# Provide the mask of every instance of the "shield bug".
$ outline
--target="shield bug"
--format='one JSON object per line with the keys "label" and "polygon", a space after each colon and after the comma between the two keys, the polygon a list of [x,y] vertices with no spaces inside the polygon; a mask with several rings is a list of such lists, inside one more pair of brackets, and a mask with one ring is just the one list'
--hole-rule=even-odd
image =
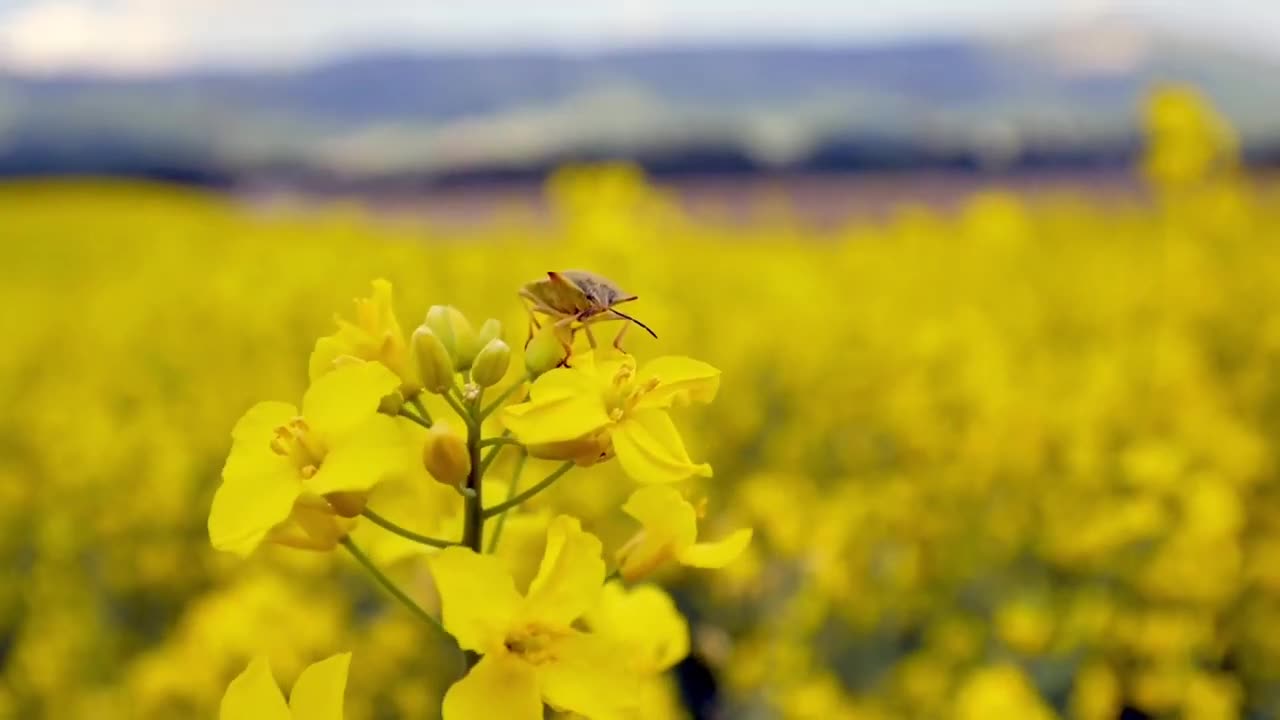
{"label": "shield bug", "polygon": [[544,316],[551,321],[567,351],[571,348],[575,322],[586,332],[592,347],[596,347],[596,341],[589,328],[589,324],[614,319],[627,321],[615,338],[613,345],[619,349],[623,335],[632,322],[656,338],[654,331],[635,318],[618,310],[617,305],[635,300],[637,296],[627,294],[611,281],[597,274],[579,270],[567,270],[559,272],[549,271],[546,278],[525,284],[518,293],[520,298],[528,302],[531,329],[530,336],[541,327],[538,316]]}

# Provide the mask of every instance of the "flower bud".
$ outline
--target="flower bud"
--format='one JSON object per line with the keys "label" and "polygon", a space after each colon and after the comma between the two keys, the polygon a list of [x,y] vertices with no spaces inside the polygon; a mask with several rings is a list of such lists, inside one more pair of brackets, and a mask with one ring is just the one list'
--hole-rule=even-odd
{"label": "flower bud", "polygon": [[477,346],[483,349],[491,340],[502,337],[502,326],[501,322],[494,318],[490,318],[483,323],[477,334]]}
{"label": "flower bud", "polygon": [[343,491],[326,494],[325,498],[335,513],[341,518],[353,518],[358,516],[363,512],[367,499],[367,493]]}
{"label": "flower bud", "polygon": [[452,359],[454,369],[461,371],[470,367],[474,358],[480,347],[477,335],[466,317],[458,310],[450,306],[435,305],[428,310],[425,325],[435,333],[444,345]]}
{"label": "flower bud", "polygon": [[424,325],[417,328],[412,335],[412,352],[424,390],[441,395],[454,385],[453,363],[444,343],[431,329]]}
{"label": "flower bud", "polygon": [[379,405],[378,412],[384,414],[393,416],[398,415],[404,404],[405,400],[403,393],[398,389],[382,398]]}
{"label": "flower bud", "polygon": [[526,369],[532,377],[536,377],[560,365],[566,359],[568,354],[566,344],[557,333],[554,325],[546,325],[535,334],[525,349],[525,361]]}
{"label": "flower bud", "polygon": [[432,477],[442,484],[458,487],[464,486],[471,469],[470,456],[465,439],[449,430],[446,424],[438,423],[428,431],[423,451],[423,464]]}
{"label": "flower bud", "polygon": [[495,337],[487,343],[477,355],[471,369],[471,377],[473,381],[483,387],[489,387],[497,384],[505,375],[510,363],[510,348],[502,339]]}

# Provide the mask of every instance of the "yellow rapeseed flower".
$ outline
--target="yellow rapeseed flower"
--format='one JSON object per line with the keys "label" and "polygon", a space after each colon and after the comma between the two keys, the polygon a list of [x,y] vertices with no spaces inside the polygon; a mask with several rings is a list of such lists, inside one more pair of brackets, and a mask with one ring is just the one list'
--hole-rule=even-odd
{"label": "yellow rapeseed flower", "polygon": [[233,444],[222,474],[222,482],[213,499],[207,526],[213,547],[243,555],[251,553],[264,539],[298,548],[331,550],[342,538],[364,505],[364,494],[377,483],[403,470],[405,456],[401,429],[391,417],[377,413],[382,398],[395,391],[400,379],[379,363],[362,363],[342,367],[316,380],[304,395],[301,414],[292,404],[270,401],[257,404],[238,421],[232,432]]}
{"label": "yellow rapeseed flower", "polygon": [[632,717],[656,720],[686,718],[687,714],[668,670],[685,658],[690,651],[690,634],[687,620],[680,613],[671,597],[658,585],[644,584],[628,588],[622,582],[614,581],[604,586],[598,603],[582,618],[589,630],[613,643],[627,660],[629,669],[637,674],[639,683]]}
{"label": "yellow rapeseed flower", "polygon": [[443,706],[444,720],[541,720],[544,704],[591,718],[617,718],[634,700],[635,683],[618,648],[601,636],[579,630],[572,625],[597,603],[606,573],[599,539],[581,529],[578,519],[561,514],[550,523],[543,561],[526,595],[522,597],[501,558],[458,547],[448,548],[433,556],[431,565],[441,599],[443,624],[463,648],[483,655],[470,672],[447,691]]}
{"label": "yellow rapeseed flower", "polygon": [[241,674],[230,683],[221,702],[219,720],[341,720],[343,716],[343,699],[351,653],[342,653],[318,662],[306,668],[297,678],[287,704],[271,673],[268,662],[261,658],[253,660]]}
{"label": "yellow rapeseed flower", "polygon": [[505,407],[502,418],[507,428],[537,457],[573,460],[581,464],[591,464],[616,454],[625,473],[641,482],[675,482],[693,475],[711,477],[710,465],[691,462],[679,433],[667,412],[674,403],[710,402],[718,391],[720,371],[707,364],[684,357],[670,356],[655,359],[637,371],[635,359],[630,355],[601,352],[573,356],[572,367],[554,369],[540,376],[531,386],[529,401]]}
{"label": "yellow rapeseed flower", "polygon": [[405,336],[395,314],[392,302],[392,284],[384,278],[372,282],[373,289],[371,297],[355,299],[355,321],[351,322],[335,315],[338,330],[334,334],[318,339],[309,360],[309,377],[312,382],[336,368],[341,358],[351,357],[383,364],[400,378],[402,391],[406,398],[416,393],[421,387]]}
{"label": "yellow rapeseed flower", "polygon": [[698,512],[677,490],[666,486],[645,486],[635,491],[624,505],[623,510],[642,524],[643,529],[618,551],[619,571],[622,577],[628,581],[640,579],[650,574],[667,562],[673,560],[683,565],[702,568],[721,568],[736,558],[748,547],[753,531],[749,528],[738,529],[724,539],[716,542],[696,542]]}
{"label": "yellow rapeseed flower", "polygon": [[635,670],[644,673],[663,673],[689,655],[690,638],[687,620],[680,613],[671,597],[659,585],[645,584],[627,588],[622,582],[613,581],[604,586],[599,601],[585,616],[585,622],[592,632],[609,640],[625,651]]}

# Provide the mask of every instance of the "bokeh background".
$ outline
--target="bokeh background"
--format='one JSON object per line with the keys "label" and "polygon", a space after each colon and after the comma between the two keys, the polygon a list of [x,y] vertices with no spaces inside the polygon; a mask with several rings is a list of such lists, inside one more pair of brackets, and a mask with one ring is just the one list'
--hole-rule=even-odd
{"label": "bokeh background", "polygon": [[[1275,446],[1280,430],[1280,96],[1280,8],[1259,2],[940,2],[640,0],[613,3],[266,0],[0,0],[0,718],[211,718],[227,681],[262,653],[286,686],[305,664],[345,649],[354,651],[347,712],[352,719],[435,717],[443,681],[428,635],[343,558],[268,547],[246,563],[210,550],[204,522],[235,419],[256,400],[298,398],[311,345],[377,276],[394,282],[401,321],[412,328],[431,303],[453,303],[478,320],[498,316],[517,347],[525,330],[514,290],[549,269],[592,268],[642,297],[632,308],[662,339],[630,335],[636,355],[689,354],[724,370],[720,399],[680,416],[694,458],[711,460],[709,534],[750,523],[757,533],[749,555],[720,573],[673,572],[661,577],[690,619],[695,653],[672,674],[676,718],[1266,719],[1280,715],[1280,516]],[[538,505],[577,512],[613,548],[634,528],[616,509],[632,488],[614,467],[573,473]],[[429,605],[431,590],[421,558],[404,558],[389,569]]]}

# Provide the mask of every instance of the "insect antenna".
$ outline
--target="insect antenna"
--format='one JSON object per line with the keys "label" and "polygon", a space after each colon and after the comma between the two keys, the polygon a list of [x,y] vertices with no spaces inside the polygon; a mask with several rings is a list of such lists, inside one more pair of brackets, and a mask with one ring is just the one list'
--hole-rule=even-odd
{"label": "insect antenna", "polygon": [[612,308],[610,308],[610,312],[627,320],[634,323],[642,328],[655,339],[658,337],[654,331],[642,322],[622,312]]}

